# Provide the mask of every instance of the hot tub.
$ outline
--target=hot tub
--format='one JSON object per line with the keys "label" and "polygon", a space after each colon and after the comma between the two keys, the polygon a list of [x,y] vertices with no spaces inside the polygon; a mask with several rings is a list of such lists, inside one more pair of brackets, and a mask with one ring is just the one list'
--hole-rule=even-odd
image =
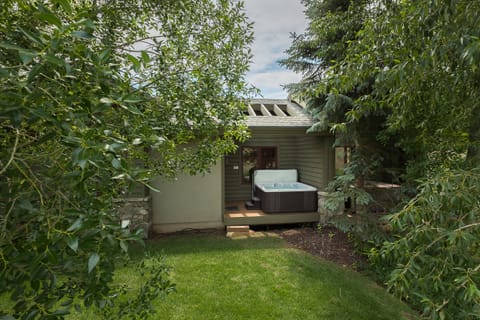
{"label": "hot tub", "polygon": [[[288,170],[257,170],[255,176],[255,193],[260,198],[262,210],[267,213],[286,212],[316,212],[318,207],[317,192],[317,188],[297,181],[297,171],[291,168],[290,172],[284,172]],[[267,172],[260,172],[257,174],[258,171],[269,171]],[[273,181],[281,180],[277,182]]]}

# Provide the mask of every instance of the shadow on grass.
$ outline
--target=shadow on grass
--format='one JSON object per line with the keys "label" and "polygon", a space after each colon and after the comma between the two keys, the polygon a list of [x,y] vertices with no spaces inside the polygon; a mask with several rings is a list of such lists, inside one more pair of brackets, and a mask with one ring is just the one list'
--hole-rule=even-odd
{"label": "shadow on grass", "polygon": [[[287,246],[284,240],[278,237],[269,236],[261,238],[261,242],[258,238],[243,238],[231,239],[226,237],[224,233],[213,232],[204,234],[172,234],[159,237],[145,241],[147,250],[152,254],[158,253],[168,255],[172,255],[213,252],[251,250],[283,248]],[[134,257],[143,250],[139,246],[133,246],[131,251]]]}

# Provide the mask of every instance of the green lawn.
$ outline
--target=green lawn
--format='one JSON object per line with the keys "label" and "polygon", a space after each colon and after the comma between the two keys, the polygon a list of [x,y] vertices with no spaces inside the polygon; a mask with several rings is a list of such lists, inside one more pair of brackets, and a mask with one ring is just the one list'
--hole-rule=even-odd
{"label": "green lawn", "polygon": [[[297,250],[287,248],[284,241],[275,237],[242,239],[231,240],[219,235],[179,235],[149,242],[149,247],[154,253],[166,253],[167,262],[173,269],[172,278],[177,286],[177,292],[159,300],[157,304],[158,313],[152,318],[159,319],[308,319],[374,320],[379,319],[415,319],[409,308],[391,296],[369,279],[357,273],[324,261]],[[120,277],[135,284],[135,279],[130,276],[129,269],[125,269]],[[74,318],[81,319],[91,319],[94,315],[90,313]]]}

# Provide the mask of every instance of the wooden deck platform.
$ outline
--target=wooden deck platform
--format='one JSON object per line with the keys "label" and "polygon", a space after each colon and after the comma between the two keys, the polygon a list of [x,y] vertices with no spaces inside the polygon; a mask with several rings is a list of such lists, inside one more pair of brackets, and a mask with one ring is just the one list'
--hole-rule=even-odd
{"label": "wooden deck platform", "polygon": [[227,226],[252,225],[263,225],[286,224],[301,223],[318,222],[320,217],[319,212],[304,212],[282,213],[266,213],[261,210],[247,210],[245,206],[245,201],[238,201],[234,202],[230,202],[226,203],[224,218],[224,224]]}

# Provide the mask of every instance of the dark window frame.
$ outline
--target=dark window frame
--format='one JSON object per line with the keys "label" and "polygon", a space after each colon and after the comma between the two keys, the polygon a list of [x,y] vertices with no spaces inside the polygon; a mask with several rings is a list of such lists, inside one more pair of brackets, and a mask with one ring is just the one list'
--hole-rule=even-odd
{"label": "dark window frame", "polygon": [[[246,145],[241,147],[240,152],[241,159],[240,160],[241,183],[244,184],[249,184],[251,183],[248,176],[248,180],[244,174],[245,161],[244,156],[244,149],[247,148],[256,149],[256,162],[259,159],[263,160],[262,157],[262,150],[265,149],[273,149],[274,151],[274,167],[271,168],[273,169],[277,169],[278,167],[278,146],[256,146]],[[256,169],[265,169],[264,167],[260,167]]]}

